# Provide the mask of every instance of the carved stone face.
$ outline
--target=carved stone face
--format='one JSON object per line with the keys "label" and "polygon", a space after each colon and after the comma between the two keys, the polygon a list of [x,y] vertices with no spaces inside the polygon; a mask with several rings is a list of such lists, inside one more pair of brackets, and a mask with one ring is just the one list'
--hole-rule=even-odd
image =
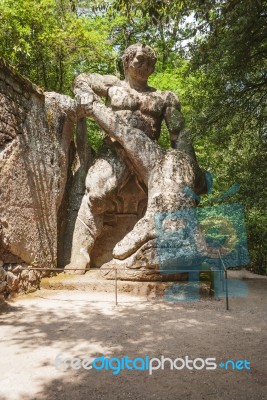
{"label": "carved stone face", "polygon": [[146,81],[150,75],[154,72],[154,67],[156,59],[152,60],[148,53],[146,49],[142,46],[132,45],[133,49],[127,57],[125,57],[124,64],[125,75],[129,75],[134,79],[142,81]]}

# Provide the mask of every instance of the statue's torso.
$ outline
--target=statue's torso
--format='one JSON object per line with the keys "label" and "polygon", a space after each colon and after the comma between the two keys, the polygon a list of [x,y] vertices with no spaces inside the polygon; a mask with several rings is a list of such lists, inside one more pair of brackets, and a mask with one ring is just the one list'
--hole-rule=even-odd
{"label": "statue's torso", "polygon": [[122,118],[122,120],[130,126],[142,130],[149,137],[155,141],[159,138],[165,103],[165,97],[163,92],[151,89],[151,91],[143,92],[139,92],[130,88],[123,82],[121,86],[114,86],[109,88],[107,105],[118,115]]}

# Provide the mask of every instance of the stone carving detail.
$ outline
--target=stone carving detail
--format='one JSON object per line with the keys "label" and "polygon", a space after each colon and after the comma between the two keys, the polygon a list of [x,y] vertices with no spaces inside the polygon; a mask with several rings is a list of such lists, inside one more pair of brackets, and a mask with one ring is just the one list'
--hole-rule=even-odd
{"label": "stone carving detail", "polygon": [[[205,176],[198,166],[188,132],[185,127],[178,98],[170,91],[162,92],[148,86],[147,81],[155,66],[156,57],[151,47],[140,45],[132,45],[125,51],[124,58],[125,81],[121,81],[112,76],[103,76],[96,74],[82,74],[77,77],[74,84],[74,91],[76,95],[78,117],[91,117],[106,132],[106,148],[88,171],[86,182],[86,190],[75,226],[72,251],[71,262],[66,268],[78,273],[83,273],[90,263],[90,255],[97,239],[103,232],[105,216],[108,211],[116,214],[118,210],[118,195],[129,179],[134,179],[143,192],[143,197],[135,200],[135,205],[143,204],[143,213],[138,215],[136,223],[131,231],[116,244],[113,251],[113,258],[102,266],[103,274],[111,280],[114,276],[113,267],[118,268],[119,279],[152,280],[163,280],[158,267],[153,219],[156,212],[169,211],[197,206],[195,200],[183,194],[183,189],[186,185],[199,194],[205,192]],[[157,143],[160,134],[161,124],[164,119],[169,131],[173,150],[163,151]],[[145,272],[137,272],[141,267],[146,268]],[[179,279],[178,275],[164,278]],[[144,206],[146,199],[146,192],[148,197],[146,210]],[[104,96],[106,100],[106,106],[102,100]]]}
{"label": "stone carving detail", "polygon": [[[69,156],[69,152],[76,121],[76,102],[69,97],[53,93],[44,93],[38,88],[7,65],[1,59],[0,64],[0,261],[8,271],[9,281],[5,278],[9,292],[15,291],[16,280],[12,271],[18,265],[52,268],[57,267],[58,227],[58,214],[64,196],[67,178],[68,168],[72,161]],[[23,282],[24,278],[30,282],[25,271],[21,275],[17,273],[18,279]]]}

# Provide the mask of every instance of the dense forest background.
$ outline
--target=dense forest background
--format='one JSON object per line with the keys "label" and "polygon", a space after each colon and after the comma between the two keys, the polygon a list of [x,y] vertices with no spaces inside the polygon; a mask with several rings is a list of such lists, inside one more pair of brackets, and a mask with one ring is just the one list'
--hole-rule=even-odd
{"label": "dense forest background", "polygon": [[[244,206],[251,263],[250,268],[259,273],[267,273],[267,184],[266,180],[267,160],[266,154],[267,144],[266,106],[267,88],[267,5],[265,0],[116,0],[1,0],[0,5],[0,54],[22,74],[47,91],[54,91],[72,95],[72,83],[75,76],[83,71],[122,76],[121,54],[128,45],[138,42],[149,44],[155,49],[158,57],[157,69],[149,81],[151,85],[163,90],[171,90],[179,96],[187,125],[191,131],[194,144],[201,166],[214,174],[213,202],[234,184],[240,184],[240,190],[224,202],[241,202]],[[97,151],[101,143],[101,134],[93,123],[89,122],[89,139],[92,147]],[[160,144],[165,147],[170,146],[165,127]],[[203,198],[203,205],[207,204],[210,200]]]}

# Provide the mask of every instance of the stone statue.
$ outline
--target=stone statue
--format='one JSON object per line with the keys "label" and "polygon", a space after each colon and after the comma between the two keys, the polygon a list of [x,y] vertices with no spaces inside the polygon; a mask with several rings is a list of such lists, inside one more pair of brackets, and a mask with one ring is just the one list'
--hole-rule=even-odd
{"label": "stone statue", "polygon": [[[77,113],[79,118],[90,117],[103,129],[107,136],[106,141],[108,147],[89,169],[86,179],[86,191],[77,217],[73,238],[71,261],[66,268],[78,273],[83,273],[90,263],[90,252],[103,227],[103,214],[109,207],[118,188],[123,186],[133,173],[140,185],[147,190],[148,198],[147,209],[143,217],[136,223],[134,227],[114,248],[113,259],[103,266],[103,273],[108,279],[113,277],[113,266],[119,268],[118,277],[122,279],[161,279],[158,269],[153,218],[155,213],[195,207],[197,202],[183,193],[184,185],[188,186],[198,194],[205,193],[205,176],[198,166],[181,111],[179,100],[176,95],[169,91],[161,92],[148,86],[148,78],[153,73],[156,61],[155,53],[149,46],[137,44],[127,48],[123,57],[125,80],[121,81],[114,76],[94,74],[81,74],[75,79],[74,87],[77,103]],[[163,120],[165,120],[170,136],[172,150],[165,151],[157,144]],[[139,267],[143,267],[148,270],[138,274]],[[105,98],[105,104],[101,99]]]}

